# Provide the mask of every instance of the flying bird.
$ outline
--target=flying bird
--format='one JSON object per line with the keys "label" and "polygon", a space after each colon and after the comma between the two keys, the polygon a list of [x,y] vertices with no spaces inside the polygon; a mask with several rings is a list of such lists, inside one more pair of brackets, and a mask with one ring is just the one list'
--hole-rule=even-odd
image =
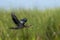
{"label": "flying bird", "polygon": [[[12,28],[9,29],[20,29],[25,27],[29,27],[24,24],[28,21],[26,20],[28,19],[24,18],[19,21],[15,14],[13,13],[11,13],[11,16],[13,21],[16,25],[16,27]],[[31,25],[30,24],[30,26],[31,26]]]}

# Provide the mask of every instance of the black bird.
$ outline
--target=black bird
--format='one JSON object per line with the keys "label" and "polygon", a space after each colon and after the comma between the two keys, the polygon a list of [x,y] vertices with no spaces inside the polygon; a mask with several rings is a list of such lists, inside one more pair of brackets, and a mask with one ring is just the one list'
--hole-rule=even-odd
{"label": "black bird", "polygon": [[19,21],[17,17],[16,17],[14,13],[12,13],[11,16],[13,21],[17,26],[14,28],[9,28],[12,29],[18,29],[26,27],[29,27],[24,24],[28,21],[26,20],[28,19],[24,18]]}

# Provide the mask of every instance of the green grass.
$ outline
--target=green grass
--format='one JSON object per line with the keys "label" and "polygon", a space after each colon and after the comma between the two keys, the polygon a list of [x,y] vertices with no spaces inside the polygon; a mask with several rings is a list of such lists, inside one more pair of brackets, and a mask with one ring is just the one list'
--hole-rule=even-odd
{"label": "green grass", "polygon": [[28,28],[25,28],[17,30],[12,30],[8,28],[16,26],[13,22],[11,18],[11,14],[12,10],[7,10],[9,11],[4,10],[0,10],[0,40],[60,40],[60,9],[50,9],[43,11],[35,9],[36,10],[26,10],[22,9],[20,10],[16,10],[12,11],[16,13],[14,14],[18,17],[19,21],[20,19],[26,17],[28,20],[26,24],[30,25],[31,23],[32,26]]}

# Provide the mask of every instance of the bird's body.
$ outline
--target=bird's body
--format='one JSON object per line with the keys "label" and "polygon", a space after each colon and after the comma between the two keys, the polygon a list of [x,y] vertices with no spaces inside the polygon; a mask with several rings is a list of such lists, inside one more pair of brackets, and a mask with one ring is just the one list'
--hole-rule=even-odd
{"label": "bird's body", "polygon": [[12,13],[11,16],[13,21],[16,25],[16,27],[14,28],[9,28],[12,29],[18,29],[26,27],[25,24],[27,21],[27,20],[28,19],[24,18],[19,21],[17,17],[16,18],[15,14]]}

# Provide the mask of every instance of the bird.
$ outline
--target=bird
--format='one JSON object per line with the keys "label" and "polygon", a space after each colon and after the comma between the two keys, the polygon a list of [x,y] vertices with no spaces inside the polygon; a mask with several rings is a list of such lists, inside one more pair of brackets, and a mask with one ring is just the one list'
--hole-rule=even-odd
{"label": "bird", "polygon": [[[25,27],[29,27],[24,24],[27,22],[27,18],[23,18],[19,21],[15,14],[13,13],[11,13],[11,16],[13,21],[16,25],[16,27],[9,28],[12,29],[21,29]],[[31,26],[31,25],[30,24],[30,26]]]}

